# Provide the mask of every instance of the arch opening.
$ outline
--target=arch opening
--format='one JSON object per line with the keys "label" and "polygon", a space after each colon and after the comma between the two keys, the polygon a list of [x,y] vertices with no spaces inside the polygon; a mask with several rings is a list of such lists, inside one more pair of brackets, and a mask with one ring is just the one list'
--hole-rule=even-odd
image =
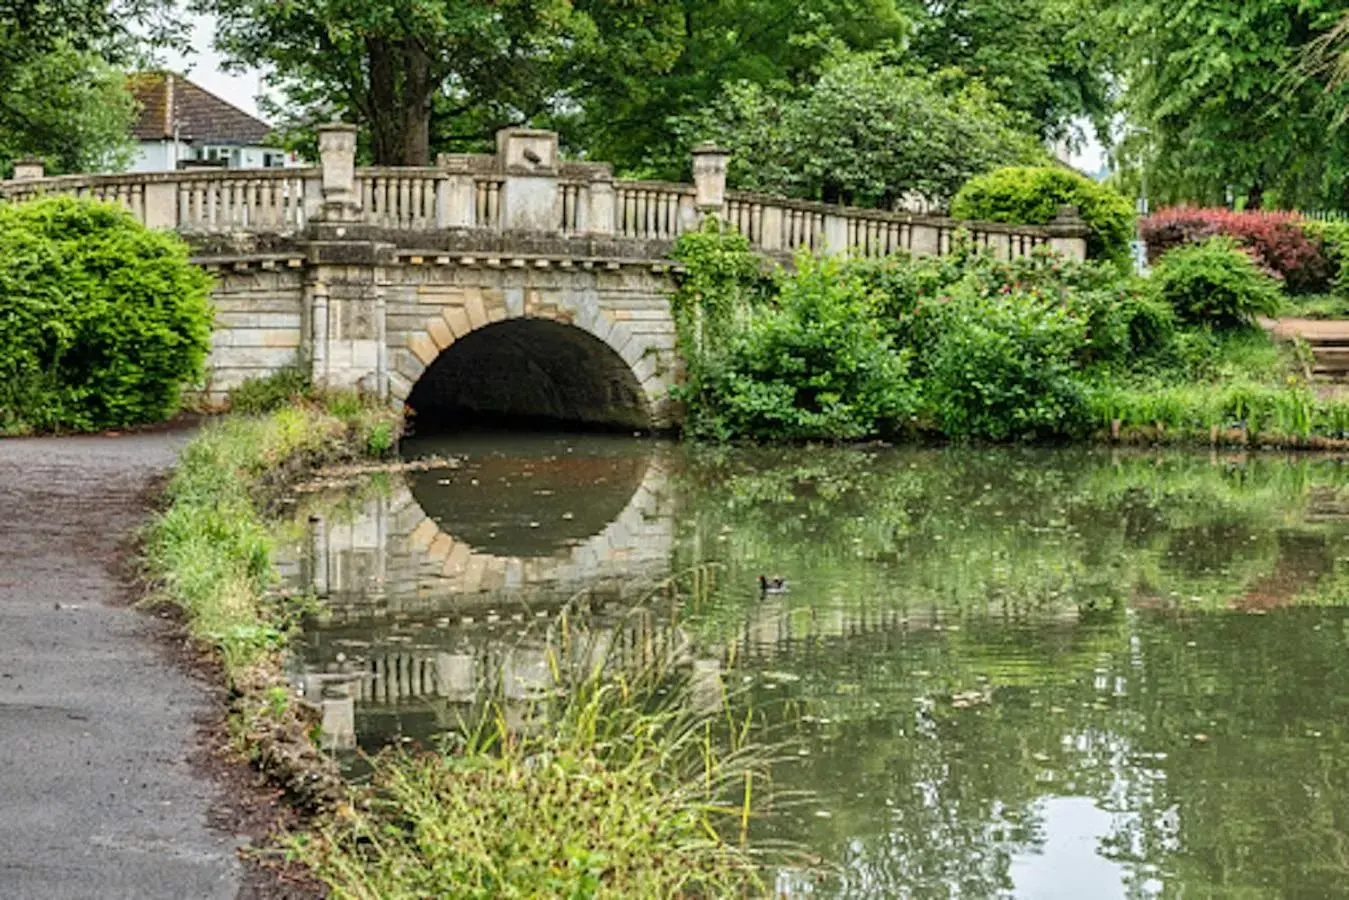
{"label": "arch opening", "polygon": [[651,422],[649,406],[638,379],[620,355],[600,339],[579,328],[547,319],[519,318],[489,324],[464,335],[439,354],[414,385],[406,404],[414,411],[413,425],[419,434],[449,431],[479,425],[533,428],[563,428],[605,430],[649,429]]}

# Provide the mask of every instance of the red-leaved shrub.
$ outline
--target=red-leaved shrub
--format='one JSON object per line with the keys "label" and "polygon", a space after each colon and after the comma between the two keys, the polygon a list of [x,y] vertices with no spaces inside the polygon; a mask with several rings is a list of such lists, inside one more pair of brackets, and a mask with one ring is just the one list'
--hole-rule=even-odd
{"label": "red-leaved shrub", "polygon": [[1162,210],[1140,221],[1141,236],[1147,245],[1149,261],[1154,262],[1168,251],[1183,244],[1201,242],[1217,234],[1233,237],[1261,268],[1284,281],[1288,290],[1293,293],[1326,291],[1336,270],[1322,241],[1307,234],[1299,214],[1287,212],[1235,212],[1222,208],[1175,207]]}

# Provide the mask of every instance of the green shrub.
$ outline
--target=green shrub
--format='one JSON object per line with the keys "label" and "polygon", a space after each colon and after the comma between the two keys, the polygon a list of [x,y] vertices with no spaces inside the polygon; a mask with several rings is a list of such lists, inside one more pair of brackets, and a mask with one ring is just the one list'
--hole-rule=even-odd
{"label": "green shrub", "polygon": [[189,261],[187,246],[177,236],[144,228],[126,212],[111,204],[59,197],[0,207],[0,404],[0,431],[26,428],[85,430],[120,427],[162,419],[176,411],[182,386],[200,378],[209,344],[212,315],[208,300],[210,279]]}
{"label": "green shrub", "polygon": [[1074,432],[1087,420],[1084,392],[1074,359],[1086,341],[1086,322],[1060,304],[1049,303],[1040,295],[1020,291],[992,297],[964,290],[952,297],[941,314],[940,329],[928,363],[927,398],[937,425],[948,436],[999,440],[1054,437]]}
{"label": "green shrub", "polygon": [[1074,205],[1090,230],[1086,249],[1090,257],[1108,260],[1123,268],[1130,264],[1130,242],[1133,236],[1134,214],[1131,202],[1114,190],[1065,167],[1007,167],[972,178],[958,192],[951,205],[951,213],[955,218],[1016,224],[1047,225],[1056,217],[1061,205]]}
{"label": "green shrub", "polygon": [[1076,296],[1074,303],[1086,320],[1088,344],[1083,355],[1085,363],[1103,363],[1126,368],[1151,365],[1156,358],[1171,349],[1176,336],[1176,317],[1171,307],[1145,290],[1126,285],[1107,290],[1085,292]]}
{"label": "green shrub", "polygon": [[286,366],[267,376],[247,379],[229,392],[229,404],[231,411],[247,414],[260,414],[270,412],[292,401],[308,396],[311,388],[310,378],[305,366],[301,363]]}
{"label": "green shrub", "polygon": [[1302,220],[1301,227],[1308,236],[1321,242],[1326,256],[1332,267],[1330,288],[1333,294],[1340,299],[1349,301],[1349,221],[1322,221]]}
{"label": "green shrub", "polygon": [[873,296],[858,278],[848,275],[841,261],[802,256],[797,261],[797,272],[782,275],[777,307],[761,310],[731,336],[725,353],[709,366],[696,395],[687,388],[678,395],[690,404],[686,427],[694,434],[722,439],[745,437],[788,439],[856,439],[893,430],[916,410],[916,392],[908,377],[906,355],[894,351],[877,320]]}
{"label": "green shrub", "polygon": [[1273,315],[1279,311],[1282,296],[1277,281],[1260,270],[1253,261],[1231,238],[1218,236],[1197,244],[1185,245],[1170,251],[1162,257],[1149,280],[1158,297],[1168,303],[1185,322],[1222,329],[1240,328],[1251,325],[1257,315]]}
{"label": "green shrub", "polygon": [[763,299],[771,290],[772,282],[764,273],[763,259],[751,251],[749,241],[729,224],[715,217],[708,217],[699,230],[680,235],[670,255],[684,266],[672,304],[681,350],[687,359],[695,360],[704,353],[715,353],[717,343],[723,340],[739,314],[743,314]]}

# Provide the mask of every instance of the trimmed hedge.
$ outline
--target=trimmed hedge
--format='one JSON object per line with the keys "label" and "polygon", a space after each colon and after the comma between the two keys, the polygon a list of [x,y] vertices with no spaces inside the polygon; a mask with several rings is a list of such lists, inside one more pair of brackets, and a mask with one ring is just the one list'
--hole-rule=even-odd
{"label": "trimmed hedge", "polygon": [[1088,240],[1088,257],[1111,261],[1124,268],[1131,263],[1130,249],[1135,219],[1131,202],[1114,190],[1065,167],[1007,167],[970,179],[960,190],[952,202],[951,213],[954,218],[1015,224],[1046,225],[1053,221],[1062,205],[1074,205],[1091,230]]}
{"label": "trimmed hedge", "polygon": [[209,277],[189,261],[188,247],[175,235],[146,229],[118,206],[93,201],[53,196],[18,205],[0,205],[0,433],[39,430],[99,430],[162,420],[177,410],[182,386],[200,378],[209,347],[212,318]]}

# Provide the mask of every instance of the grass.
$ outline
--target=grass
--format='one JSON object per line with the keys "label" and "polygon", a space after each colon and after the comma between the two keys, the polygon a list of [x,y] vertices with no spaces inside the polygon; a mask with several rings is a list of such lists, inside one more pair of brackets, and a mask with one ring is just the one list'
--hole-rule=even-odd
{"label": "grass", "polygon": [[1349,319],[1349,297],[1336,294],[1315,294],[1303,296],[1286,297],[1280,313],[1282,316],[1315,319]]}
{"label": "grass", "polygon": [[[389,751],[374,759],[369,799],[292,842],[293,853],[314,870],[338,898],[393,900],[432,897],[493,898],[627,898],[756,896],[764,893],[755,857],[722,833],[743,829],[770,759],[746,740],[749,725],[721,724],[677,705],[678,700],[656,700],[658,679],[641,676],[631,682],[594,672],[571,684],[565,692],[532,706],[523,725],[509,726],[506,701],[497,698],[460,744],[432,752]],[[665,697],[683,697],[666,683]]]}

